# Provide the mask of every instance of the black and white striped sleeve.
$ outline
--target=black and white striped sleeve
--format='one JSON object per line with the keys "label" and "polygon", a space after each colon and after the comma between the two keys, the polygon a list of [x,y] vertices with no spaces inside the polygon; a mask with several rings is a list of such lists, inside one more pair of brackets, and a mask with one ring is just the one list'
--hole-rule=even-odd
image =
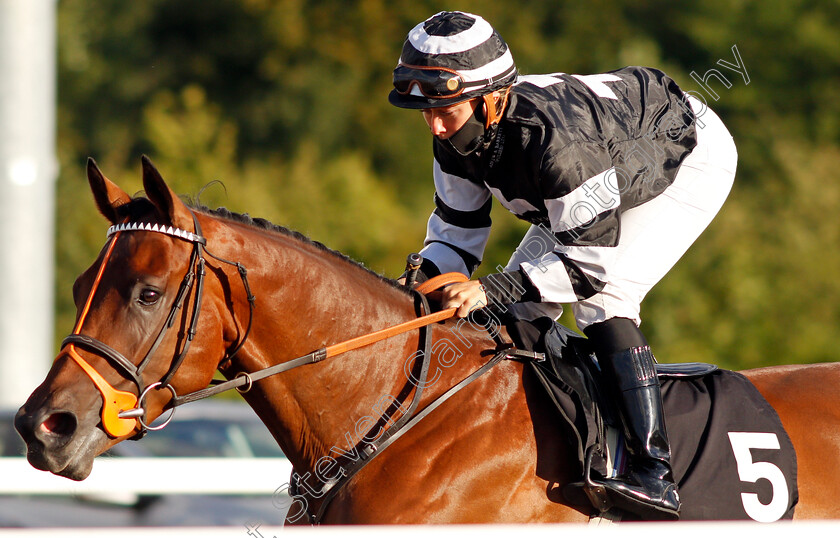
{"label": "black and white striped sleeve", "polygon": [[542,250],[541,255],[521,264],[521,268],[539,291],[543,302],[571,303],[586,299],[600,292],[605,286],[619,239],[619,209],[621,201],[618,177],[606,149],[597,144],[574,143],[556,154],[548,154],[543,162],[541,181],[554,244]]}
{"label": "black and white striped sleeve", "polygon": [[[469,276],[473,273],[481,261],[490,233],[490,214],[492,199],[490,192],[483,185],[479,185],[457,175],[443,171],[439,162],[435,159],[434,164],[435,202],[436,208],[429,219],[426,236],[421,254],[427,262],[433,264],[438,273],[459,272]],[[423,271],[429,276],[427,268]]]}

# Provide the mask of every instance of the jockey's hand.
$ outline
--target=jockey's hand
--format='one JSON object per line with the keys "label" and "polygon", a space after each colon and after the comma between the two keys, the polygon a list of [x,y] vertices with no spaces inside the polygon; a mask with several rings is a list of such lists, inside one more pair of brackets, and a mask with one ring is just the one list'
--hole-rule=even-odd
{"label": "jockey's hand", "polygon": [[451,284],[443,289],[441,295],[441,309],[457,308],[456,316],[460,318],[466,318],[471,310],[485,307],[488,300],[483,287],[478,280],[471,280],[466,282]]}

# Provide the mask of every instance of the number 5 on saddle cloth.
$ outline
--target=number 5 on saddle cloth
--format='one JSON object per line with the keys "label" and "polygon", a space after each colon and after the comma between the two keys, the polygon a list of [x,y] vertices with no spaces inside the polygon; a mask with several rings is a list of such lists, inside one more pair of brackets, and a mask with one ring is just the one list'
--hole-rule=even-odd
{"label": "number 5 on saddle cloth", "polygon": [[[794,448],[775,411],[747,378],[738,373],[719,369],[711,364],[657,365],[661,388],[666,426],[671,446],[673,471],[682,502],[681,520],[753,520],[766,522],[792,518],[798,499],[796,456]],[[547,318],[529,322],[516,320],[506,323],[509,333],[518,348],[542,352],[548,357],[546,361],[528,363],[557,410],[580,463],[580,478],[618,475],[624,463],[619,422],[610,396],[602,393],[597,361],[586,339]],[[582,490],[565,487],[564,494],[573,504],[590,504]],[[610,507],[601,505],[595,511],[606,511]]]}

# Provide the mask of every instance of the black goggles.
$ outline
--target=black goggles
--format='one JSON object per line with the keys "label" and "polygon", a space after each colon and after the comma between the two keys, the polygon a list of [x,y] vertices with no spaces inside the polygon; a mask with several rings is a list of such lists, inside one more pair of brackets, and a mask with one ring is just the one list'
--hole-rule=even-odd
{"label": "black goggles", "polygon": [[492,81],[488,79],[470,82],[463,81],[462,76],[452,69],[439,67],[415,66],[402,64],[395,67],[393,74],[393,84],[396,92],[402,95],[408,95],[415,85],[426,98],[450,98],[459,96],[466,88],[485,85]]}

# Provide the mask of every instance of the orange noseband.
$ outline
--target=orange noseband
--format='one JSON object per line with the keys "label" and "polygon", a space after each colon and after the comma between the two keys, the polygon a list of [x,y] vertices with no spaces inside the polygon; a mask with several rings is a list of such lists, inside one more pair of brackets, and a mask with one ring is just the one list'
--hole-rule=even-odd
{"label": "orange noseband", "polygon": [[[65,345],[59,356],[67,355],[73,359],[83,370],[93,382],[101,394],[103,399],[101,416],[103,427],[108,434],[114,437],[122,437],[134,431],[137,426],[137,420],[133,418],[120,418],[119,413],[136,408],[137,404],[137,396],[129,392],[117,390],[109,383],[77,352],[75,344],[70,343]],[[83,324],[90,309],[95,294],[102,278],[105,268],[121,233],[117,233],[111,240],[81,314],[72,334],[79,335]]]}

